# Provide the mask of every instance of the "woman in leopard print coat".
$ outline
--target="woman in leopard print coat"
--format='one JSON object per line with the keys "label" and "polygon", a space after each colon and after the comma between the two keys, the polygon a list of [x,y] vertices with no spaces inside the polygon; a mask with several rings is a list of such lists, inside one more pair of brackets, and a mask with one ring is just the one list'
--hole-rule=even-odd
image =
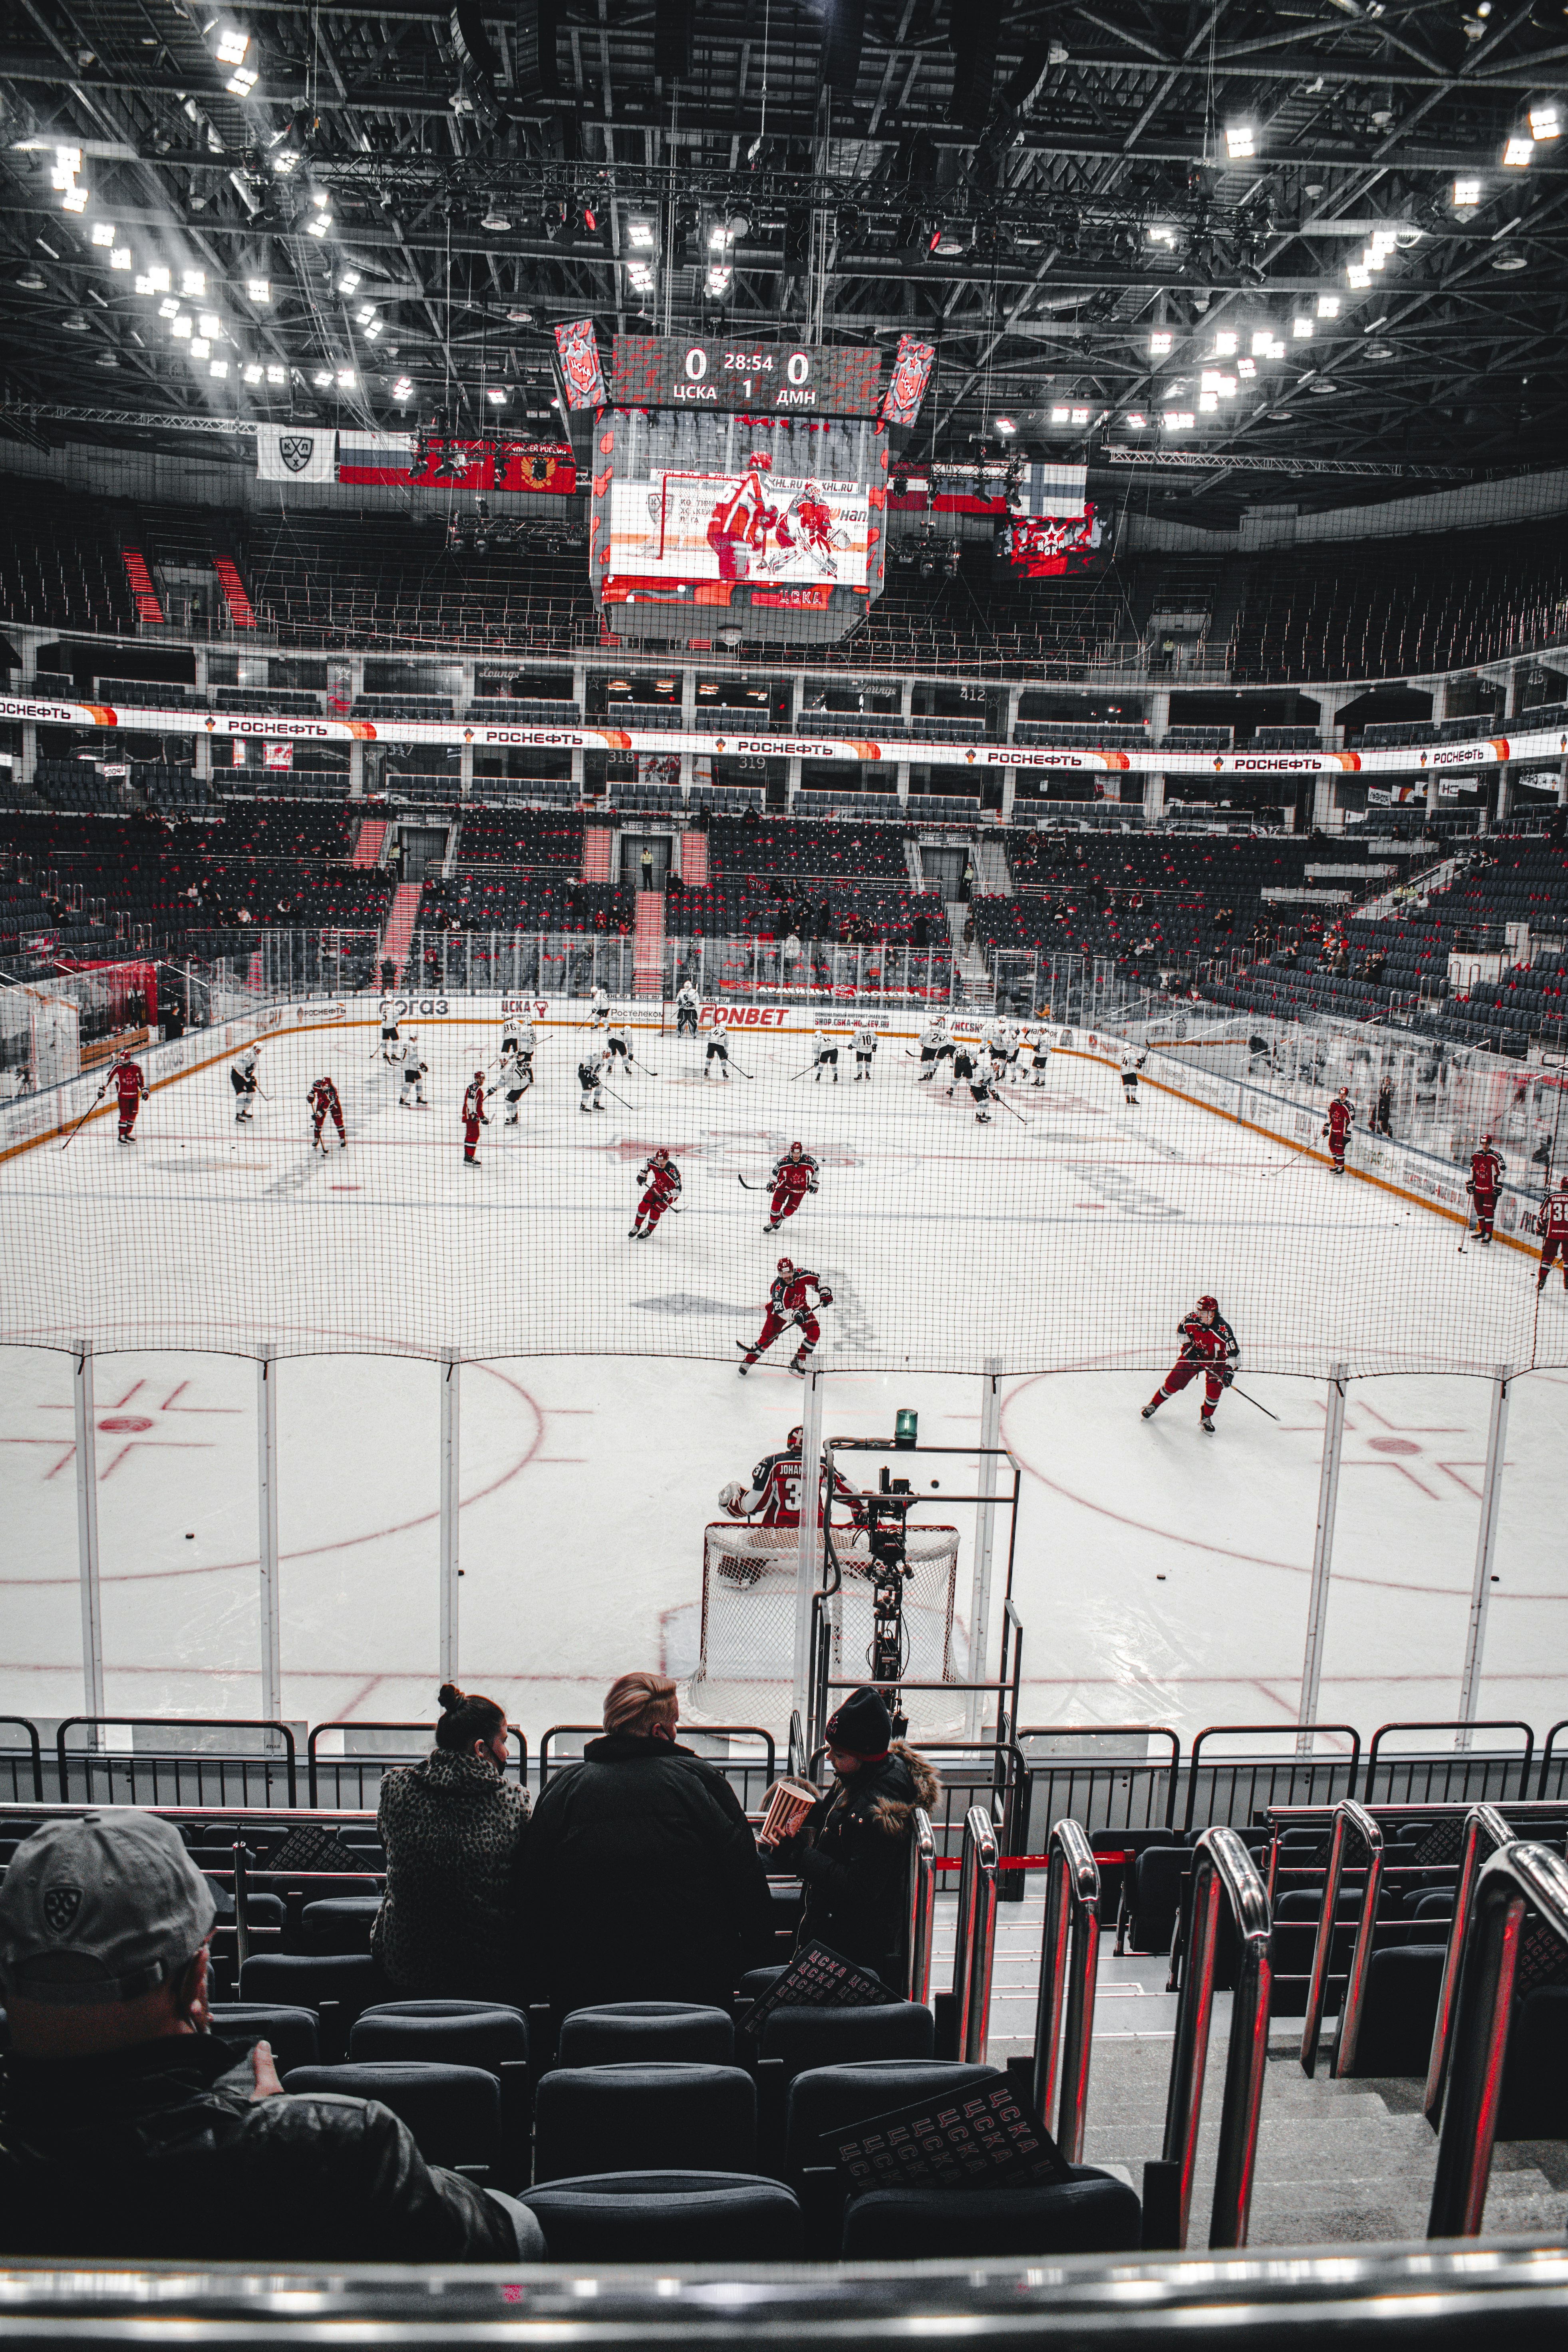
{"label": "woman in leopard print coat", "polygon": [[386,1892],[372,1929],[372,1950],[396,1994],[407,1998],[447,1996],[512,2000],[521,1999],[521,1961],[512,1889],[517,1855],[530,1817],[527,1794],[502,1778],[508,1759],[505,1714],[494,1702],[443,1685],[435,1748],[424,1763],[386,1772],[382,1780],[376,1818],[387,1861]]}

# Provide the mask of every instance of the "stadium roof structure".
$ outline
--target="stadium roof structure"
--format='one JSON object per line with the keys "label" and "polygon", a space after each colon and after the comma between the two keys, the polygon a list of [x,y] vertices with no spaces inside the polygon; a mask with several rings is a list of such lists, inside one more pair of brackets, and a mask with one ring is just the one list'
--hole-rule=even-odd
{"label": "stadium roof structure", "polygon": [[536,436],[555,433],[551,329],[586,315],[601,331],[894,345],[907,332],[935,344],[935,375],[907,453],[926,461],[1017,455],[1128,469],[1152,506],[1215,522],[1243,503],[1342,504],[1407,478],[1452,481],[1528,471],[1559,458],[1568,390],[1568,10],[1553,0],[12,0],[0,62],[0,432],[171,449],[191,425],[294,421]]}

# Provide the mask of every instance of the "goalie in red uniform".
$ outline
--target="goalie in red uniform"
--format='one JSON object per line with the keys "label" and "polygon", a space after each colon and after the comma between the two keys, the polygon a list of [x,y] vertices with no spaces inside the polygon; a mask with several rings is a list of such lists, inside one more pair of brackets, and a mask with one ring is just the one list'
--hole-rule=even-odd
{"label": "goalie in red uniform", "polygon": [[122,1144],[134,1141],[133,1131],[141,1103],[150,1090],[145,1075],[140,1064],[129,1055],[123,1055],[116,1063],[106,1084],[116,1088],[118,1114],[118,1141]]}
{"label": "goalie in red uniform", "polygon": [[773,1166],[772,1172],[773,1192],[765,1232],[776,1232],[784,1220],[796,1213],[806,1194],[818,1192],[817,1163],[796,1140]]}
{"label": "goalie in red uniform", "polygon": [[1537,1229],[1542,1243],[1536,1286],[1538,1294],[1544,1289],[1551,1268],[1560,1253],[1564,1292],[1568,1295],[1568,1176],[1559,1180],[1558,1190],[1544,1200],[1537,1218]]}
{"label": "goalie in red uniform", "polygon": [[637,1181],[646,1187],[637,1211],[633,1227],[629,1230],[628,1238],[649,1237],[667,1209],[678,1202],[682,1182],[679,1170],[666,1148],[654,1150],[638,1172]]}
{"label": "goalie in red uniform", "polygon": [[346,1138],[342,1108],[335,1084],[330,1076],[321,1076],[309,1089],[308,1099],[313,1117],[312,1148],[325,1151],[327,1147],[321,1140],[326,1119],[331,1117],[338,1133],[341,1149],[346,1149]]}
{"label": "goalie in red uniform", "polygon": [[1466,1188],[1474,1203],[1478,1237],[1481,1244],[1489,1245],[1493,1238],[1493,1228],[1499,1190],[1506,1173],[1506,1163],[1494,1147],[1491,1134],[1482,1134],[1479,1146],[1470,1157],[1470,1173]]}
{"label": "goalie in red uniform", "polygon": [[1239,1346],[1232,1328],[1219,1313],[1215,1298],[1205,1295],[1177,1328],[1183,1342],[1181,1357],[1142,1411],[1142,1418],[1150,1419],[1159,1407],[1202,1373],[1205,1391],[1200,1409],[1201,1425],[1207,1433],[1214,1433],[1213,1413],[1224,1389],[1231,1385],[1234,1375],[1232,1360],[1239,1355]]}
{"label": "goalie in red uniform", "polygon": [[1355,1114],[1348,1086],[1342,1087],[1338,1096],[1331,1102],[1322,1133],[1330,1139],[1333,1174],[1343,1175],[1348,1135],[1353,1124]]}
{"label": "goalie in red uniform", "polygon": [[[735,1342],[743,1350],[743,1361],[738,1369],[742,1378],[784,1331],[793,1326],[800,1329],[803,1337],[788,1369],[802,1377],[821,1334],[815,1307],[832,1304],[832,1295],[814,1271],[797,1267],[786,1257],[780,1257],[763,1328],[754,1343]],[[815,1304],[809,1295],[815,1290],[817,1296]]]}
{"label": "goalie in red uniform", "polygon": [[[795,1528],[800,1526],[803,1479],[802,1454],[803,1429],[798,1425],[790,1431],[784,1451],[766,1456],[754,1467],[749,1489],[739,1481],[729,1482],[720,1492],[721,1507],[732,1517],[754,1519],[764,1528]],[[836,1469],[834,1475],[834,1501],[848,1504],[852,1524],[859,1526],[865,1522],[862,1497]],[[819,1478],[818,1525],[823,1523],[823,1501]]]}
{"label": "goalie in red uniform", "polygon": [[475,1072],[473,1079],[466,1090],[463,1104],[465,1166],[479,1166],[476,1155],[481,1125],[489,1123],[484,1109],[485,1099],[484,1073],[480,1070]]}

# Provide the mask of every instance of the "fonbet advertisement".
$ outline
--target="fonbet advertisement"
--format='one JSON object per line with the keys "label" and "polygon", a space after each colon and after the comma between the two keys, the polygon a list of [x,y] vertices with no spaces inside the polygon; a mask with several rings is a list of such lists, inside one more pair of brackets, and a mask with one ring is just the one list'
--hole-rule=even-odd
{"label": "fonbet advertisement", "polygon": [[869,521],[868,490],[856,483],[773,473],[768,454],[757,450],[733,473],[657,469],[649,478],[616,479],[611,487],[611,553],[605,590],[607,595],[641,583],[745,583],[759,589],[831,591],[834,586],[865,589]]}

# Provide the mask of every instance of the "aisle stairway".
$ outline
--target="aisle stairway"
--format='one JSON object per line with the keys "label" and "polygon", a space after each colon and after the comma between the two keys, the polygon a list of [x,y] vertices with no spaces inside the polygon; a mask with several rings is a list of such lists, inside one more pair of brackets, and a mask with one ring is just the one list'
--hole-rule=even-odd
{"label": "aisle stairway", "polygon": [[381,864],[383,848],[389,827],[387,819],[365,818],[360,823],[350,860],[351,866],[360,868],[375,868]]}
{"label": "aisle stairway", "polygon": [[662,993],[663,948],[665,934],[665,897],[660,890],[642,890],[637,896],[634,942],[634,994],[638,1000],[658,999]]}
{"label": "aisle stairway", "polygon": [[1014,895],[1013,880],[1004,845],[1001,841],[993,836],[982,834],[974,841],[973,855],[975,877],[974,891],[976,896],[995,897],[1010,897]]}
{"label": "aisle stairway", "polygon": [[954,1002],[957,1007],[966,1011],[994,1013],[995,1008],[994,985],[984,959],[974,945],[964,946],[964,933],[970,909],[963,901],[949,900],[944,908],[952,943],[955,967]]}
{"label": "aisle stairway", "polygon": [[393,986],[401,985],[410,941],[416,924],[424,887],[422,882],[399,884],[393,900],[378,950],[378,966],[389,961],[394,967]]}

